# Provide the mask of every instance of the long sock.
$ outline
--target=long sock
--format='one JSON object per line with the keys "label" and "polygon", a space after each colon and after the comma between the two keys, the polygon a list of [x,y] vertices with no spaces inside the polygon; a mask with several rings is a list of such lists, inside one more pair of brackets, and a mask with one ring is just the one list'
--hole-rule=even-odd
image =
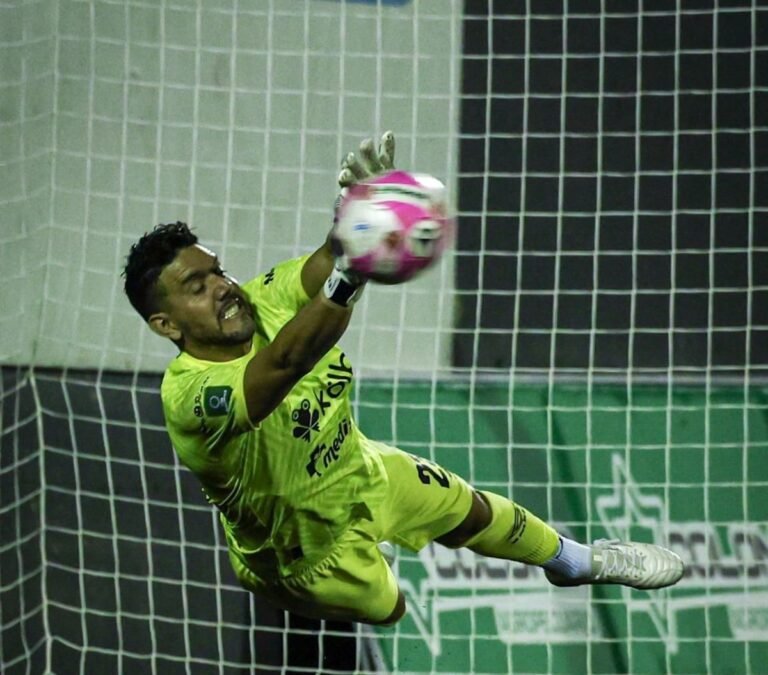
{"label": "long sock", "polygon": [[468,541],[465,546],[482,555],[538,565],[552,559],[557,553],[559,546],[559,537],[555,530],[523,507],[505,498],[491,492],[479,492],[491,508],[492,520],[487,527]]}
{"label": "long sock", "polygon": [[555,555],[549,560],[545,561],[542,565],[545,569],[550,570],[570,579],[583,578],[592,574],[592,553],[590,547],[560,536],[560,545]]}

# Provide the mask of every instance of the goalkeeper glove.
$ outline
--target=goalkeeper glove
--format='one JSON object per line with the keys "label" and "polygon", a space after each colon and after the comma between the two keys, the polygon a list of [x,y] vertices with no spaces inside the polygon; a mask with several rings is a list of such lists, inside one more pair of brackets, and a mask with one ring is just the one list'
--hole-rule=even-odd
{"label": "goalkeeper glove", "polygon": [[359,159],[352,151],[344,158],[338,180],[341,190],[335,201],[333,227],[330,234],[330,241],[334,256],[334,268],[323,286],[324,293],[329,300],[342,306],[352,306],[361,295],[367,280],[349,269],[346,256],[339,242],[334,236],[334,230],[337,222],[338,210],[348,187],[357,182],[394,169],[395,138],[392,131],[387,131],[382,135],[377,153],[372,138],[365,139],[359,146]]}
{"label": "goalkeeper glove", "polygon": [[377,152],[371,138],[364,139],[359,147],[359,159],[353,151],[346,155],[342,163],[342,169],[338,177],[338,182],[341,188],[346,188],[359,181],[363,180],[394,169],[395,139],[392,131],[387,131],[382,135]]}
{"label": "goalkeeper glove", "polygon": [[335,218],[333,227],[328,238],[334,260],[334,266],[323,287],[324,295],[334,303],[346,307],[351,307],[361,296],[367,280],[349,268],[348,260],[338,239],[334,236],[335,228]]}
{"label": "goalkeeper glove", "polygon": [[375,152],[373,140],[369,138],[362,141],[359,147],[360,160],[352,151],[342,161],[342,169],[337,179],[341,189],[334,203],[334,214],[333,223],[336,224],[338,217],[338,211],[348,187],[360,181],[394,169],[395,139],[392,131],[387,131],[381,136],[378,152]]}
{"label": "goalkeeper glove", "polygon": [[343,255],[335,258],[334,266],[329,276],[323,286],[323,290],[326,297],[332,302],[343,307],[351,307],[361,296],[365,286],[366,280],[355,273],[346,267],[346,256]]}

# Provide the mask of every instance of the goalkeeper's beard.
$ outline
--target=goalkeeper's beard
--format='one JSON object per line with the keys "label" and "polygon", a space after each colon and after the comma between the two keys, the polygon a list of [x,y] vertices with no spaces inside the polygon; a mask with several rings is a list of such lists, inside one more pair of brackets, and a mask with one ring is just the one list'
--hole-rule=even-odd
{"label": "goalkeeper's beard", "polygon": [[241,329],[231,332],[223,332],[210,340],[209,344],[217,346],[234,346],[243,344],[250,341],[255,331],[253,326],[249,329]]}
{"label": "goalkeeper's beard", "polygon": [[[192,344],[204,347],[229,347],[238,346],[248,343],[252,338],[256,330],[256,323],[252,312],[243,312],[241,316],[229,320],[216,316],[216,329],[212,329],[209,323],[207,328],[202,330],[198,325],[196,329],[188,324],[182,327],[183,339],[182,343],[188,347]],[[235,323],[232,327],[226,325]]]}
{"label": "goalkeeper's beard", "polygon": [[211,337],[209,344],[219,346],[233,346],[243,344],[251,340],[255,331],[255,323],[253,315],[244,313],[242,317],[238,317],[239,326],[228,330],[225,325],[233,320],[225,320],[219,319],[218,324],[220,329],[219,333]]}

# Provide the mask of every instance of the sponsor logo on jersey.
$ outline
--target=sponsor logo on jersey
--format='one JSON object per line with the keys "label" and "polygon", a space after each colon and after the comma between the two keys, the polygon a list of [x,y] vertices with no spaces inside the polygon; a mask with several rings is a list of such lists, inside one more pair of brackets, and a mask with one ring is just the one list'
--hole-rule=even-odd
{"label": "sponsor logo on jersey", "polygon": [[[340,451],[343,444],[349,432],[350,426],[348,418],[344,418],[339,422],[336,435],[331,441],[317,445],[312,451],[306,469],[310,477],[321,476],[324,470],[328,468],[331,464],[339,459]],[[319,465],[322,465],[322,472]]]}
{"label": "sponsor logo on jersey", "polygon": [[311,407],[309,400],[303,399],[299,408],[292,410],[292,420],[297,424],[293,429],[293,436],[304,440],[309,443],[311,439],[312,432],[319,432],[320,428],[319,421],[319,412]]}
{"label": "sponsor logo on jersey", "polygon": [[[322,423],[335,401],[342,398],[353,377],[352,367],[344,353],[339,351],[338,359],[328,365],[322,385],[312,389],[311,398],[303,399],[298,408],[292,410],[291,416],[294,423],[292,431],[293,437],[311,443],[315,435],[321,431]],[[345,418],[339,425],[335,438],[328,444],[324,443],[315,447],[312,451],[306,468],[310,476],[322,475],[322,470],[338,458],[338,451],[349,430],[349,421]]]}
{"label": "sponsor logo on jersey", "polygon": [[327,410],[331,405],[332,401],[340,398],[351,381],[353,374],[352,367],[347,360],[345,353],[340,352],[338,362],[329,364],[326,376],[326,382],[324,387],[314,389],[313,394],[322,416],[325,416]]}
{"label": "sponsor logo on jersey", "polygon": [[227,415],[229,413],[232,396],[232,387],[228,386],[210,386],[204,388],[203,395],[203,406],[206,414],[211,417]]}

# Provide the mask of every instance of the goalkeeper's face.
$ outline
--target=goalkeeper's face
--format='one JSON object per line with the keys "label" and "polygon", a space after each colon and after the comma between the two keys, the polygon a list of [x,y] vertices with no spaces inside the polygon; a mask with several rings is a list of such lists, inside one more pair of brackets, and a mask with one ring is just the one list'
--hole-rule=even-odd
{"label": "goalkeeper's face", "polygon": [[164,268],[158,280],[158,299],[161,310],[150,317],[150,325],[154,331],[183,345],[183,349],[196,357],[216,360],[239,355],[239,348],[248,349],[255,330],[254,308],[235,279],[223,270],[215,254],[201,246],[195,245],[180,250],[171,264]]}

